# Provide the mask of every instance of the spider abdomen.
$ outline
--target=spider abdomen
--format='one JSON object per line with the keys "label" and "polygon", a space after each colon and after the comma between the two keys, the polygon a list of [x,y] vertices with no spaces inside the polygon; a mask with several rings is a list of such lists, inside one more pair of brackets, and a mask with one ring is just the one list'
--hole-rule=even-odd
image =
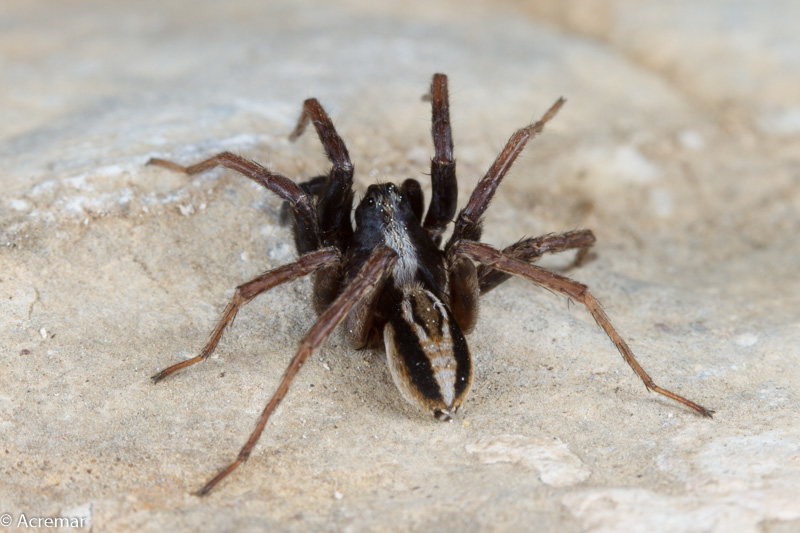
{"label": "spider abdomen", "polygon": [[417,284],[402,287],[400,302],[393,309],[384,328],[384,339],[390,372],[396,385],[406,401],[442,420],[447,420],[459,408],[470,388],[472,377],[471,357],[464,335],[446,305],[430,291]]}

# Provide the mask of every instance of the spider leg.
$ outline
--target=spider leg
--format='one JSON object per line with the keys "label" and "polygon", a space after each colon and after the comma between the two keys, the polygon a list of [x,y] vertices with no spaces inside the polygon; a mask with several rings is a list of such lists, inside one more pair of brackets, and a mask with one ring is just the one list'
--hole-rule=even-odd
{"label": "spider leg", "polygon": [[[578,248],[578,253],[572,266],[579,266],[585,257],[586,253],[596,240],[591,230],[581,229],[559,234],[550,234],[534,238],[524,239],[503,249],[503,255],[528,262],[533,262],[546,253],[555,253]],[[511,275],[482,264],[478,269],[478,277],[481,294],[485,294],[512,276]]]}
{"label": "spider leg", "polygon": [[430,92],[432,107],[432,134],[435,154],[431,161],[432,194],[430,204],[423,225],[438,248],[444,231],[456,212],[457,191],[456,165],[453,155],[453,144],[449,112],[449,101],[447,81],[447,75],[437,73],[433,77]]}
{"label": "spider leg", "polygon": [[481,218],[493,197],[498,186],[524,147],[531,138],[541,132],[547,122],[553,118],[566,101],[561,97],[550,108],[539,121],[520,129],[514,133],[485,175],[479,182],[473,192],[467,204],[459,213],[456,220],[454,231],[445,249],[450,249],[454,244],[463,239],[474,241],[479,241],[481,234]]}
{"label": "spider leg", "polygon": [[449,307],[457,323],[465,334],[470,333],[474,328],[478,320],[479,298],[481,294],[477,269],[473,261],[463,256],[452,254],[447,255]]}
{"label": "spider leg", "polygon": [[[485,265],[480,265],[477,269],[472,261],[463,256],[448,254],[449,306],[456,320],[464,333],[471,333],[478,320],[479,297],[509,279],[512,275]],[[574,261],[575,266],[579,265],[588,249],[594,244],[595,238],[592,232],[584,229],[572,231],[561,234],[552,234],[522,240],[503,249],[503,255],[528,262],[534,261],[545,253],[556,253],[578,247],[579,251]]]}
{"label": "spider leg", "polygon": [[349,174],[352,179],[353,168],[346,145],[336,131],[330,118],[322,106],[316,98],[309,98],[304,101],[301,113],[294,130],[288,138],[294,142],[305,130],[308,123],[312,122],[329,160],[332,164],[335,172],[343,174]]}
{"label": "spider leg", "polygon": [[280,284],[292,281],[327,266],[339,263],[341,259],[341,253],[334,248],[327,248],[304,255],[295,262],[268,271],[253,279],[237,287],[234,295],[224,311],[210,338],[199,355],[166,368],[151,377],[156,382],[181,369],[206,359],[212,353],[222,336],[227,326],[232,322],[241,306],[247,303],[260,294]]}
{"label": "spider leg", "polygon": [[322,230],[322,242],[324,246],[335,245],[343,248],[343,243],[349,239],[353,231],[350,219],[353,197],[352,185],[354,169],[346,145],[337,132],[331,120],[317,99],[311,98],[304,101],[301,113],[295,128],[289,137],[293,142],[303,133],[309,121],[313,124],[321,143],[332,166],[327,186],[321,190],[317,208],[320,226]]}
{"label": "spider leg", "polygon": [[183,166],[167,160],[152,157],[147,164],[157,165],[191,175],[219,166],[229,168],[262,185],[276,194],[290,205],[295,215],[296,222],[295,240],[300,255],[320,248],[320,238],[319,227],[316,213],[310,197],[299,185],[290,179],[278,173],[271,171],[259,164],[229,152],[223,152],[191,166]]}
{"label": "spider leg", "polygon": [[[298,186],[308,195],[314,200],[318,199],[322,194],[327,184],[328,176],[326,175],[320,175],[312,178],[306,181],[298,183]],[[294,219],[291,208],[288,202],[283,202],[280,209],[279,218],[280,225],[286,226],[290,224]]]}
{"label": "spider leg", "polygon": [[401,193],[408,198],[413,211],[418,221],[422,221],[422,217],[424,208],[424,196],[419,183],[416,179],[408,178],[401,184]]}
{"label": "spider leg", "polygon": [[260,437],[270,416],[285,396],[295,376],[306,360],[318,350],[337,326],[354,306],[365,296],[369,296],[397,259],[396,252],[385,246],[381,246],[370,257],[355,277],[339,296],[319,318],[301,341],[298,349],[284,373],[276,391],[262,412],[254,430],[234,461],[222,470],[199,491],[199,495],[205,495],[220,481],[248,459]]}
{"label": "spider leg", "polygon": [[711,417],[713,412],[685,398],[658,386],[640,365],[626,343],[614,328],[600,305],[585,285],[537,266],[504,254],[488,245],[472,241],[461,241],[455,246],[454,255],[461,255],[503,272],[520,276],[535,284],[564,295],[574,300],[584,304],[615,345],[622,356],[640,378],[648,389],[679,402],[707,417]]}

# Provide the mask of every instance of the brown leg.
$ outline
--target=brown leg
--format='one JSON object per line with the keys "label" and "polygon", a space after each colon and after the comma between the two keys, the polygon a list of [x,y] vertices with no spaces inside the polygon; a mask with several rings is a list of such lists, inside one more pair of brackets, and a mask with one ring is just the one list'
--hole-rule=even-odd
{"label": "brown leg", "polygon": [[449,307],[455,319],[464,334],[472,333],[478,319],[480,288],[477,270],[473,261],[462,256],[448,256],[449,286]]}
{"label": "brown leg", "polygon": [[271,171],[259,164],[229,152],[223,152],[208,159],[187,167],[167,160],[156,158],[150,159],[147,164],[157,165],[191,175],[219,166],[232,169],[262,185],[290,204],[298,220],[296,238],[299,252],[303,254],[318,249],[320,244],[319,227],[316,214],[310,196],[303,191],[300,186],[290,179],[280,174]]}
{"label": "brown leg", "polygon": [[290,140],[294,141],[303,133],[308,123],[312,123],[329,160],[333,166],[325,187],[321,191],[317,205],[318,220],[322,230],[321,239],[323,247],[332,245],[342,247],[352,234],[350,215],[353,199],[352,181],[354,171],[346,145],[337,132],[331,120],[317,99],[311,98],[304,101],[301,114],[294,130],[290,135]]}
{"label": "brown leg", "polygon": [[[386,277],[376,282],[373,290],[367,295],[361,298],[353,307],[343,320],[343,334],[350,347],[357,350],[369,347],[375,347],[370,342],[375,340],[377,328],[373,328],[373,321],[377,305],[383,289],[386,283]],[[379,346],[383,344],[383,339],[381,334]]]}
{"label": "brown leg", "polygon": [[329,160],[333,165],[335,172],[348,173],[352,176],[353,167],[345,144],[337,132],[329,116],[316,98],[311,98],[304,101],[301,113],[295,128],[288,139],[295,141],[305,130],[308,123],[312,122]]}
{"label": "brown leg", "polygon": [[[312,198],[312,201],[320,197],[327,185],[328,177],[327,175],[313,177],[306,181],[298,183],[298,186],[308,195]],[[294,221],[291,208],[288,202],[283,202],[281,205],[279,217],[279,221],[281,225],[286,226]]]}
{"label": "brown leg", "polygon": [[446,247],[448,250],[461,239],[476,241],[480,239],[481,234],[480,219],[491,201],[498,186],[524,147],[531,138],[541,132],[547,122],[553,118],[566,101],[560,97],[551,107],[540,120],[515,132],[486,174],[480,181],[473,192],[468,203],[459,213],[455,223],[454,231]]}
{"label": "brown leg", "polygon": [[234,295],[224,311],[222,316],[212,333],[210,338],[199,355],[171,366],[155,374],[151,379],[156,382],[179,370],[203,360],[210,356],[221,338],[227,326],[232,322],[240,307],[258,295],[280,284],[288,282],[309,274],[321,268],[341,261],[341,254],[335,249],[329,248],[307,254],[295,262],[269,271],[248,282],[238,286]]}
{"label": "brown leg", "polygon": [[[503,249],[503,255],[531,263],[546,253],[557,253],[578,248],[578,253],[572,266],[580,265],[589,249],[596,241],[594,234],[589,229],[582,229],[559,234],[551,234],[529,239],[525,239]],[[481,265],[478,270],[478,276],[481,294],[485,294],[509,278],[510,274],[495,270],[486,265]]]}
{"label": "brown leg", "polygon": [[443,74],[435,74],[432,80],[430,93],[432,105],[432,134],[435,153],[434,157],[431,161],[432,196],[424,223],[424,227],[438,248],[442,239],[442,234],[455,214],[457,205],[457,190],[456,165],[453,155],[453,144],[449,112],[449,99],[447,81],[447,76]]}
{"label": "brown leg", "polygon": [[704,416],[711,417],[713,412],[689,400],[658,386],[640,365],[625,342],[616,331],[605,313],[585,285],[547,270],[512,257],[507,257],[501,252],[485,244],[472,241],[462,241],[456,244],[454,252],[506,273],[520,276],[536,284],[584,304],[597,322],[605,331],[617,348],[621,355],[643,382],[647,389],[677,401],[693,409]]}
{"label": "brown leg", "polygon": [[220,481],[248,459],[255,445],[258,441],[270,416],[286,394],[295,376],[307,359],[321,347],[336,327],[359,300],[370,293],[397,259],[396,253],[388,247],[382,246],[377,249],[342,293],[320,317],[301,341],[297,351],[283,375],[276,391],[261,414],[254,430],[234,461],[213,478],[199,491],[199,495],[205,495]]}

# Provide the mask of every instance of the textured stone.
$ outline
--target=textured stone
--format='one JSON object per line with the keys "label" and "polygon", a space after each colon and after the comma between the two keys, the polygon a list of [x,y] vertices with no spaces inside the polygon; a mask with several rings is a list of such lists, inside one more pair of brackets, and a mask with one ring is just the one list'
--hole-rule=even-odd
{"label": "textured stone", "polygon": [[[562,2],[262,2],[239,0],[230,2],[7,2],[0,10],[0,345],[0,515],[83,518],[95,530],[412,530],[669,531],[786,531],[800,527],[799,291],[800,203],[796,2]],[[199,351],[236,285],[293,258],[290,233],[278,224],[280,201],[246,180],[220,169],[189,178],[143,164],[154,155],[187,162],[230,149],[302,180],[328,168],[315,136],[287,141],[304,97],[317,96],[330,112],[354,159],[359,191],[375,180],[426,177],[431,149],[428,103],[420,100],[437,70],[449,74],[461,206],[512,131],[535,118],[561,95],[569,102],[519,159],[486,215],[485,241],[503,246],[525,236],[589,226],[599,238],[591,261],[568,274],[590,286],[655,382],[718,411],[711,421],[646,391],[584,309],[520,281],[510,281],[483,299],[481,320],[469,340],[475,360],[475,383],[457,420],[445,425],[420,415],[401,400],[379,351],[352,352],[337,333],[305,367],[247,463],[203,500],[192,493],[236,455],[313,317],[308,279],[277,289],[247,305],[210,360],[154,386],[150,374]],[[570,465],[592,475],[547,484],[538,453],[551,453],[547,468]],[[507,445],[498,462],[486,462],[480,446],[493,442]],[[558,270],[571,262],[567,254],[541,262]]]}

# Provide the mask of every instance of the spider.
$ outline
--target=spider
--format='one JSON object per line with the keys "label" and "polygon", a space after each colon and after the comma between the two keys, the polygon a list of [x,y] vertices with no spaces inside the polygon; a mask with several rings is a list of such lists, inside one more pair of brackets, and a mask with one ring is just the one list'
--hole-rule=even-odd
{"label": "spider", "polygon": [[[426,213],[419,181],[409,178],[398,186],[392,183],[371,184],[355,209],[354,228],[351,219],[354,169],[345,145],[317,98],[306,99],[290,140],[296,140],[311,121],[332,165],[329,172],[299,184],[250,160],[226,151],[189,167],[155,157],[147,162],[191,175],[221,165],[254,180],[283,199],[299,258],[294,262],[272,269],[239,286],[199,355],[165,368],[151,378],[155,382],[209,357],[241,307],[260,294],[280,284],[314,273],[314,309],[320,317],[305,335],[245,445],[235,459],[202,487],[198,494],[204,495],[249,458],[272,413],[283,399],[298,371],[341,323],[346,341],[355,349],[385,346],[390,373],[402,396],[413,405],[441,420],[450,420],[462,404],[470,388],[473,374],[470,352],[465,337],[477,325],[479,297],[515,275],[584,305],[648,389],[677,401],[709,418],[714,412],[657,385],[643,369],[586,285],[530,263],[544,254],[577,249],[576,265],[596,240],[591,230],[584,229],[524,239],[501,250],[481,242],[483,215],[508,170],[530,139],[541,132],[566,101],[560,97],[538,121],[515,131],[456,217],[457,187],[446,75],[434,74],[431,85],[433,156],[431,163],[432,196]],[[455,222],[451,237],[443,244],[443,234],[450,222]]]}

